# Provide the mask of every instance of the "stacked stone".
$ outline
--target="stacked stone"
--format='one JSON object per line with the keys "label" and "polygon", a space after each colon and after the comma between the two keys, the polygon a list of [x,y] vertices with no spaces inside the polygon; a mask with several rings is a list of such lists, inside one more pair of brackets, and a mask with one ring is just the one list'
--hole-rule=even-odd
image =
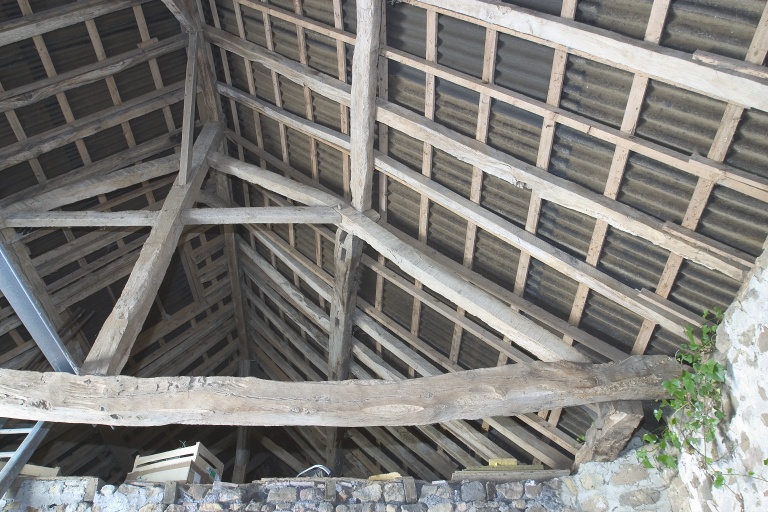
{"label": "stacked stone", "polygon": [[338,478],[328,479],[267,479],[243,485],[218,482],[212,485],[162,484],[131,482],[119,486],[105,485],[94,478],[23,479],[0,500],[0,510],[7,512],[27,511],[29,506],[35,510],[63,512],[224,512],[469,512],[589,512],[686,511],[687,499],[679,479],[670,471],[647,470],[638,461],[634,451],[630,451],[611,463],[584,463],[576,474],[543,482],[420,482],[411,478],[383,481]]}
{"label": "stacked stone", "polygon": [[[22,484],[22,488],[28,487],[35,481],[35,490],[27,489],[25,496],[35,496],[37,510],[64,512],[117,512],[128,511],[151,512],[444,512],[511,512],[522,510],[536,512],[569,510],[561,505],[554,487],[549,483],[506,483],[498,484],[479,482],[450,483],[446,482],[425,483],[405,478],[391,481],[376,481],[349,479],[285,479],[263,480],[252,484],[240,485],[218,482],[212,485],[184,485],[131,482],[119,486],[105,485],[91,496],[69,496],[66,503],[62,503],[56,493],[56,489],[69,489],[73,486],[29,480]],[[26,511],[30,501],[7,496],[0,505],[5,512]]]}

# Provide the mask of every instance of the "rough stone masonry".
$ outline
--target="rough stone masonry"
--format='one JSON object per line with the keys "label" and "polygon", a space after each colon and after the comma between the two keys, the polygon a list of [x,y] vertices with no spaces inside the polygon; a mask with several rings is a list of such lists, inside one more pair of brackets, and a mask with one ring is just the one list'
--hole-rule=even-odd
{"label": "rough stone masonry", "polygon": [[118,486],[106,485],[94,478],[21,479],[0,501],[0,511],[9,512],[36,510],[63,512],[208,512],[229,511],[252,512],[477,512],[563,512],[590,511],[632,512],[636,511],[685,512],[687,503],[675,491],[674,473],[646,470],[638,462],[632,450],[612,463],[584,463],[575,475],[542,482],[423,482],[405,478],[389,481],[376,481],[349,479],[272,479],[241,485],[218,482],[212,485],[200,485],[129,482]]}

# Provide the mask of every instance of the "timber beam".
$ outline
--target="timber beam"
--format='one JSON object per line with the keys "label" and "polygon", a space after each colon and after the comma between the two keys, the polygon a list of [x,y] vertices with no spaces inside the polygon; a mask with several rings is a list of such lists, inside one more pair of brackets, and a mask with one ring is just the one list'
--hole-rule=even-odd
{"label": "timber beam", "polygon": [[185,47],[188,39],[183,35],[177,35],[167,39],[103,60],[23,86],[0,93],[0,113],[27,106],[57,94],[113,76],[134,66],[157,58]]}
{"label": "timber beam", "polygon": [[192,3],[186,0],[162,0],[168,9],[181,25],[186,32],[193,33],[198,30],[199,24],[195,15],[196,10],[193,6]]}
{"label": "timber beam", "polygon": [[87,357],[82,370],[86,374],[118,374],[125,365],[160,285],[167,266],[172,257],[183,228],[180,216],[182,210],[191,206],[208,171],[208,156],[218,145],[222,137],[221,125],[213,123],[207,123],[195,144],[190,180],[186,185],[174,184],[164,202],[160,215],[145,244],[131,274],[115,307],[107,319]]}
{"label": "timber beam", "polygon": [[[338,224],[341,220],[341,215],[338,210],[328,207],[284,207],[234,208],[209,208],[205,209],[193,208],[180,210],[180,223],[184,225],[275,224],[296,223],[313,224]],[[110,227],[133,226],[154,226],[162,213],[150,210],[110,212],[90,211],[61,211],[53,212],[31,211],[9,213],[0,209],[0,217],[7,227]]]}
{"label": "timber beam", "polygon": [[623,70],[642,73],[650,77],[694,92],[759,110],[768,111],[768,90],[764,82],[745,76],[706,66],[692,59],[689,53],[671,49],[577,22],[490,0],[403,0],[414,6],[436,10],[440,13],[496,28],[501,31],[551,47],[566,47],[570,53],[591,59]]}
{"label": "timber beam", "polygon": [[62,28],[73,25],[120,10],[140,5],[150,0],[85,0],[14,19],[0,24],[0,47]]}
{"label": "timber beam", "polygon": [[[680,337],[685,339],[685,326],[687,321],[683,321],[648,303],[638,299],[638,292],[628,286],[536,237],[497,215],[467,200],[434,182],[418,176],[404,165],[384,155],[376,154],[376,165],[381,171],[401,181],[426,182],[442,197],[449,198],[452,204],[465,204],[469,208],[461,208],[462,216],[471,220],[522,251],[528,252],[539,260],[572,278],[585,283],[592,289],[625,307],[635,311],[661,325]],[[217,84],[221,93],[251,108],[312,137],[316,137],[341,151],[350,151],[349,137],[334,131],[299,118],[247,94],[223,84]],[[702,252],[700,243],[692,244],[672,237],[660,222],[645,223],[647,215],[634,211],[630,214],[625,206],[619,208],[653,234],[652,239],[662,237],[690,256],[698,255],[694,259],[704,257],[710,261],[716,260],[725,266],[721,270],[741,275],[748,269],[743,264],[744,256],[725,258],[714,252]],[[339,204],[339,200],[327,194],[321,194],[312,204]],[[605,207],[610,203],[605,197],[582,190],[578,192],[592,196]],[[239,173],[239,177],[269,189],[264,183],[257,183],[245,173]],[[564,190],[569,194],[581,188],[569,182]],[[451,153],[460,142],[445,143],[444,149]],[[453,137],[461,139],[474,146],[476,142],[452,132]],[[555,178],[532,167],[532,171],[547,179]],[[477,161],[477,165],[485,169],[496,164]],[[299,201],[295,196],[274,189],[270,189]],[[254,167],[248,164],[240,163],[232,167]],[[439,131],[445,134],[451,131],[438,126]],[[430,190],[413,189],[423,193],[433,194]],[[386,109],[380,104],[376,111],[380,113]],[[558,187],[544,186],[551,192]],[[473,154],[483,155],[487,152],[483,150]],[[620,230],[623,226],[616,220],[616,225]],[[492,218],[491,228],[485,227]],[[507,156],[501,156],[505,161],[512,158]],[[467,155],[462,154],[459,158],[465,160]],[[501,231],[495,226],[503,225]]]}
{"label": "timber beam", "polygon": [[[352,76],[350,118],[350,188],[352,205],[358,212],[370,210],[374,169],[375,113],[381,26],[385,5],[383,0],[358,0],[356,4],[357,38],[352,65]],[[331,328],[329,334],[329,380],[343,380],[348,378],[351,364],[353,315],[356,309],[359,270],[364,244],[362,239],[338,227],[336,235],[335,256],[335,279],[331,301]],[[327,433],[326,463],[335,474],[341,474],[343,459],[341,446],[344,436],[342,431],[332,428]]]}
{"label": "timber beam", "polygon": [[14,165],[39,156],[44,153],[118,125],[177,102],[183,99],[183,83],[178,83],[144,95],[121,104],[76,120],[68,124],[4,147],[0,151],[0,170],[6,169]]}
{"label": "timber beam", "polygon": [[0,374],[0,406],[9,416],[29,420],[128,426],[158,426],[170,424],[244,425],[253,426],[276,425],[365,426],[420,425],[456,420],[529,413],[541,410],[620,400],[655,400],[667,397],[662,381],[679,376],[680,367],[674,358],[665,356],[633,356],[620,363],[584,364],[562,361],[551,363],[538,361],[401,381],[334,381],[303,383],[266,381],[254,378],[217,377],[177,377],[139,378],[124,376],[77,376],[59,373],[43,373],[1,369]]}
{"label": "timber beam", "polygon": [[[457,277],[443,265],[421,253],[363,214],[350,207],[341,207],[342,218],[341,228],[363,239],[381,254],[399,266],[402,270],[507,336],[519,345],[546,362],[562,359],[581,362],[588,361],[584,355],[534,322],[509,308],[501,301],[470,283]],[[248,170],[247,176],[262,186],[271,190],[270,184],[276,184],[275,189],[292,199],[303,200],[316,205],[339,203],[335,197],[248,164],[240,162],[236,167]],[[229,158],[216,154],[212,159],[212,166],[227,173]]]}

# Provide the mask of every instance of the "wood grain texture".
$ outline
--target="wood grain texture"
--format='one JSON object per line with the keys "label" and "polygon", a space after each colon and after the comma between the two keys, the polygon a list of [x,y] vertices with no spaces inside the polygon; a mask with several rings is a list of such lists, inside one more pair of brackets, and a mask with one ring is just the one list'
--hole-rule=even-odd
{"label": "wood grain texture", "polygon": [[329,380],[346,380],[349,376],[351,357],[353,316],[355,312],[360,264],[364,244],[363,240],[339,228],[336,235],[335,258],[335,280],[331,295],[331,309],[330,314],[331,328],[329,334]]}
{"label": "wood grain texture", "polygon": [[524,413],[591,403],[630,399],[659,399],[667,396],[660,382],[679,375],[680,366],[673,358],[662,356],[633,356],[622,362],[595,365],[564,362],[533,362],[404,381],[341,381],[302,383],[269,381],[253,378],[217,377],[166,377],[152,378],[79,376],[0,369],[0,406],[6,415],[23,419],[122,426],[154,426],[171,424],[364,426],[385,425],[412,425]]}
{"label": "wood grain texture", "polygon": [[379,45],[382,4],[382,0],[358,0],[356,4],[358,24],[357,29],[357,37],[352,66],[352,89],[350,114],[351,170],[350,188],[353,206],[361,212],[371,208],[371,192],[374,167],[373,153],[374,143],[375,107]]}

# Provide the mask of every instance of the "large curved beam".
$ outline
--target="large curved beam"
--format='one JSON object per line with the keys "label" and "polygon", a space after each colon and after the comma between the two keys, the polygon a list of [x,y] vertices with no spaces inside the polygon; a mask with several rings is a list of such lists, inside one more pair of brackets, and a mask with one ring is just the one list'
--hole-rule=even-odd
{"label": "large curved beam", "polygon": [[402,381],[382,381],[280,382],[249,378],[219,377],[178,377],[138,378],[126,376],[106,377],[0,370],[0,409],[8,416],[25,419],[72,423],[103,424],[117,426],[154,426],[170,424],[363,426],[428,424],[459,419],[476,419],[489,416],[504,416],[607,401],[659,399],[666,396],[661,381],[679,376],[680,366],[673,358],[662,356],[633,356],[620,363],[588,364],[564,362],[545,363],[539,361]]}

